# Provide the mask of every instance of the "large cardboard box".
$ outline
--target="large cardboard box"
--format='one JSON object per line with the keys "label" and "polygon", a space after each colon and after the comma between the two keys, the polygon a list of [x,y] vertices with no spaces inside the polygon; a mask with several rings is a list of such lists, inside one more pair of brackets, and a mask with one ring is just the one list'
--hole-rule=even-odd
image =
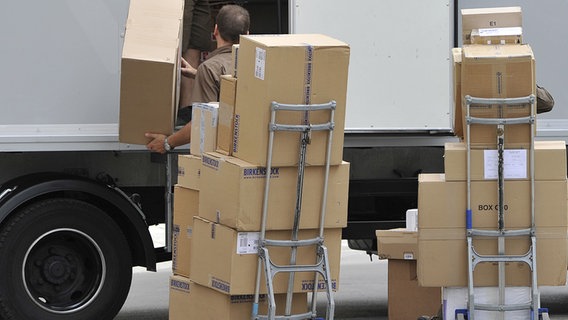
{"label": "large cardboard box", "polygon": [[194,103],[192,107],[191,135],[190,152],[191,154],[199,156],[206,152],[215,151],[217,142],[217,132],[219,112],[219,102],[212,102],[210,103]]}
{"label": "large cardboard box", "polygon": [[[169,304],[169,320],[235,320],[250,319],[254,300],[254,295],[227,295],[206,287],[200,285],[187,278],[174,275],[170,277]],[[297,314],[307,312],[307,293],[294,293],[292,300],[292,313]],[[286,301],[286,294],[275,294],[276,308],[276,314],[279,315],[283,314]],[[267,314],[267,300],[265,295],[261,295],[259,301],[259,314]]]}
{"label": "large cardboard box", "polygon": [[[464,97],[468,95],[473,97],[484,98],[512,98],[525,97],[536,93],[535,72],[535,64],[533,52],[529,45],[465,45],[462,49],[461,84],[462,106],[462,115],[467,116],[466,105]],[[535,105],[524,104],[520,105],[471,105],[469,116],[484,118],[507,118],[526,117],[531,115],[531,110],[535,110]],[[497,125],[471,124],[470,128],[470,142],[475,145],[497,145]],[[506,125],[505,132],[505,143],[523,143],[528,144],[531,140],[531,124]],[[465,120],[463,126],[464,137],[468,134]]]}
{"label": "large cardboard box", "polygon": [[415,319],[425,315],[437,315],[442,305],[442,292],[441,288],[429,287],[422,287],[418,285],[416,264],[416,260],[407,260],[389,259],[388,264],[388,320],[404,320]]}
{"label": "large cardboard box", "polygon": [[235,102],[236,96],[236,87],[237,79],[229,75],[221,75],[220,90],[219,113],[219,118],[217,136],[217,142],[216,151],[226,155],[232,155],[233,143]]}
{"label": "large cardboard box", "polygon": [[[208,182],[201,185],[199,216],[225,225],[240,231],[258,231],[260,229],[266,178],[266,169],[239,159],[214,153],[208,153],[203,156],[202,175],[201,179]],[[291,230],[293,226],[296,201],[297,180],[298,176],[297,167],[273,167],[271,171],[268,210],[267,230]],[[344,228],[347,224],[347,215],[349,172],[349,163],[344,162],[340,165],[330,166],[329,181],[327,185],[326,217],[324,227],[329,228]],[[300,229],[319,228],[324,186],[325,166],[307,166],[304,171],[304,182],[301,209]],[[219,201],[221,196],[224,201]]]}
{"label": "large cardboard box", "polygon": [[[240,232],[222,225],[198,217],[194,217],[194,224],[191,257],[191,279],[200,284],[231,295],[242,294],[251,294],[255,292],[256,275],[258,263],[258,232]],[[341,244],[341,228],[324,230],[324,244],[327,248],[333,290],[337,290],[338,285]],[[310,292],[314,285],[314,272],[300,272],[295,275],[293,292]],[[271,247],[269,253],[273,262],[282,265],[289,264],[291,251],[288,247]],[[316,260],[315,246],[297,248],[297,264],[314,264]],[[278,273],[273,281],[275,293],[286,293],[287,289],[289,273]],[[278,231],[267,231],[266,239],[289,240],[291,236],[291,230],[280,230]],[[299,239],[315,238],[320,230],[309,229],[311,230],[300,230]],[[262,273],[261,293],[266,293],[266,286],[264,280],[264,273]],[[325,283],[319,275],[318,288],[325,289]]]}
{"label": "large cardboard box", "polygon": [[[420,286],[467,286],[467,251],[465,231],[466,182],[446,182],[442,174],[420,174],[419,179],[419,188],[418,209],[420,213],[418,233],[418,250],[420,254],[418,261],[418,274]],[[535,181],[535,216],[537,245],[538,281],[539,285],[563,286],[566,281],[567,255],[568,248],[567,237],[568,229],[567,182],[558,180],[552,181]],[[530,227],[530,180],[505,181],[505,229],[510,230]],[[493,230],[497,229],[497,190],[495,181],[473,181],[471,195],[472,222],[474,228]],[[509,263],[506,267],[506,281],[508,285],[527,285],[529,280],[528,264],[520,263]],[[477,266],[475,272],[475,284],[481,286],[497,286],[497,264],[483,263]],[[523,254],[529,249],[529,237],[513,237],[506,239],[506,254]],[[476,238],[473,243],[479,254],[497,254],[497,240],[490,238]]]}
{"label": "large cardboard box", "polygon": [[183,8],[183,1],[179,0],[156,1],[135,0],[130,2],[130,7],[123,46],[121,64],[120,105],[119,122],[119,141],[124,143],[143,144],[147,143],[151,140],[143,135],[147,132],[163,133],[168,135],[172,133],[177,109],[179,68],[178,68]]}
{"label": "large cardboard box", "polygon": [[462,43],[467,44],[471,43],[470,35],[473,29],[488,28],[520,27],[522,27],[522,14],[521,7],[517,6],[513,7],[477,8],[467,9],[461,9],[462,23]]}
{"label": "large cardboard box", "polygon": [[418,260],[418,231],[410,231],[404,228],[395,228],[397,229],[381,230],[376,230],[378,253],[379,259],[390,259],[413,260]]}
{"label": "large cardboard box", "polygon": [[[324,35],[310,34],[283,34],[281,35],[257,35],[241,36],[239,47],[237,72],[238,76],[235,115],[233,155],[249,162],[265,166],[267,159],[270,113],[271,102],[290,104],[312,104],[327,103],[333,100],[337,103],[334,118],[335,125],[331,155],[331,164],[338,165],[342,160],[348,68],[350,48],[346,43]],[[273,166],[288,166],[298,164],[299,155],[299,132],[276,132],[274,141]],[[281,111],[276,118],[276,123],[287,124],[303,124],[307,119],[311,125],[330,122],[330,111],[320,110],[307,115],[303,112],[293,111]],[[311,132],[311,142],[307,148],[307,162],[311,165],[325,164],[328,130]]]}
{"label": "large cardboard box", "polygon": [[452,48],[451,52],[452,54],[453,70],[453,98],[454,102],[453,121],[453,130],[455,135],[461,139],[463,139],[464,135],[463,126],[464,117],[462,114],[462,106],[461,83],[462,79],[461,78],[462,49],[461,47],[459,48]]}
{"label": "large cardboard box", "polygon": [[[420,174],[418,191],[419,233],[426,228],[456,228],[465,230],[466,222],[465,214],[467,203],[467,183],[463,181],[446,181],[443,174]],[[564,227],[568,226],[567,185],[567,180],[535,181],[535,222],[537,227]],[[530,226],[530,181],[524,180],[505,180],[504,187],[505,228],[526,228]],[[497,183],[494,179],[490,181],[471,181],[471,199],[472,221],[474,228],[497,228]]]}
{"label": "large cardboard box", "polygon": [[172,228],[172,269],[174,274],[190,277],[190,258],[191,242],[193,235],[193,216],[197,215],[198,211],[199,191],[186,188],[179,185],[175,185],[174,190],[173,227]]}
{"label": "large cardboard box", "polygon": [[[567,174],[566,151],[566,145],[564,141],[534,141],[534,167],[536,180],[566,180]],[[497,179],[497,150],[492,148],[476,148],[470,150],[471,161],[470,162],[470,178],[473,180],[493,180]],[[445,181],[465,181],[467,177],[466,167],[467,161],[467,147],[465,143],[452,143],[445,143],[444,155],[445,177]],[[513,148],[504,150],[504,177],[507,179],[530,179],[530,152],[525,148],[519,149]]]}
{"label": "large cardboard box", "polygon": [[189,189],[198,190],[200,189],[201,171],[201,167],[202,159],[200,156],[190,155],[178,155],[178,172],[177,183],[182,186]]}

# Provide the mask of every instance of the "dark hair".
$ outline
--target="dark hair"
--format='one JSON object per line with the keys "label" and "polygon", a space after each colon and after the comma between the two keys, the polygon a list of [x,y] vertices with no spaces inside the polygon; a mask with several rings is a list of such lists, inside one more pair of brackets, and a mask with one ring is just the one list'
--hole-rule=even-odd
{"label": "dark hair", "polygon": [[229,41],[235,44],[239,43],[239,36],[242,34],[248,34],[250,23],[250,19],[248,11],[244,8],[238,5],[224,5],[219,11],[216,18],[216,22],[220,36],[226,41]]}

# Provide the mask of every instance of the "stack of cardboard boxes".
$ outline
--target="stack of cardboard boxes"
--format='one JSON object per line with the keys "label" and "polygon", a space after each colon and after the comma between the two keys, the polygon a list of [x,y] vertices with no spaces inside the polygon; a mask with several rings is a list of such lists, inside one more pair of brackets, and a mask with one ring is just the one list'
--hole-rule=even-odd
{"label": "stack of cardboard boxes", "polygon": [[[508,98],[523,97],[536,94],[535,61],[530,45],[522,44],[521,11],[519,7],[462,10],[464,47],[453,49],[454,64],[455,124],[457,133],[464,140],[469,138],[471,149],[470,175],[471,183],[471,207],[473,219],[473,228],[493,230],[497,229],[497,129],[495,125],[471,124],[468,138],[465,120],[465,96],[488,98]],[[418,264],[418,280],[421,286],[443,287],[444,313],[452,316],[455,308],[466,308],[468,279],[467,248],[465,235],[467,195],[466,143],[462,142],[445,144],[445,174],[423,174],[419,176],[419,193],[418,206],[419,216],[418,249],[420,253]],[[538,286],[560,286],[566,284],[568,220],[566,166],[566,147],[564,141],[534,141],[535,194],[534,205],[537,244],[536,251]],[[505,126],[504,175],[504,227],[508,230],[530,228],[531,222],[530,146],[532,138],[530,123]],[[529,266],[523,263],[507,263],[505,269],[508,301],[522,300],[529,301],[528,288],[531,282]],[[481,263],[474,269],[475,300],[496,304],[495,294],[498,283],[497,263]],[[524,117],[531,114],[531,105],[501,107],[497,105],[479,105],[470,107],[470,116],[496,118]],[[505,254],[525,254],[529,249],[530,237],[508,237],[505,242]],[[497,254],[497,239],[474,238],[473,245],[479,254]],[[507,314],[506,319],[526,319],[529,311],[520,311]],[[477,311],[482,319],[493,319],[499,313]]]}
{"label": "stack of cardboard boxes", "polygon": [[[525,97],[536,93],[535,60],[530,46],[522,43],[522,23],[520,6],[519,7],[462,10],[462,33],[463,47],[452,49],[455,103],[454,122],[455,134],[463,140],[470,138],[471,154],[470,172],[471,184],[471,207],[473,218],[473,228],[493,230],[497,228],[497,129],[495,125],[472,124],[467,138],[465,95],[483,98],[504,98]],[[419,175],[417,249],[417,281],[419,287],[442,288],[443,317],[453,318],[455,308],[467,308],[468,266],[467,262],[466,221],[467,191],[466,142],[445,144],[444,173]],[[538,286],[561,286],[566,284],[568,217],[566,146],[564,141],[534,141],[535,194],[534,203],[537,244],[536,250]],[[530,146],[532,137],[530,124],[506,125],[505,132],[504,173],[505,180],[504,191],[505,229],[511,230],[529,228],[531,221]],[[529,301],[530,267],[523,263],[507,263],[506,268],[507,303]],[[497,263],[481,263],[474,269],[475,301],[495,304],[498,281]],[[497,105],[478,105],[470,107],[470,116],[490,118],[507,118],[529,116],[532,110],[530,105],[509,106],[505,109]],[[410,235],[408,230],[377,231],[380,255],[408,240]],[[505,242],[505,254],[524,254],[529,250],[530,237],[508,237]],[[473,244],[479,254],[497,254],[497,240],[492,238],[475,238]],[[528,319],[526,311],[507,313],[506,319]],[[493,319],[499,313],[476,311],[478,318]]]}
{"label": "stack of cardboard boxes", "polygon": [[[291,104],[324,103],[335,100],[337,105],[326,209],[324,237],[328,251],[333,290],[338,287],[342,227],[346,227],[349,174],[349,163],[342,161],[343,138],[349,47],[343,42],[321,35],[263,35],[259,36],[242,36],[237,50],[234,73],[222,78],[220,103],[195,105],[193,110],[191,155],[180,156],[178,184],[174,193],[174,205],[173,274],[170,285],[170,319],[244,319],[251,316],[258,261],[258,244],[266,175],[269,111],[271,100]],[[268,200],[267,239],[290,239],[296,201],[297,166],[299,157],[299,133],[276,133]],[[324,185],[326,134],[314,131],[307,153],[299,239],[317,237]],[[315,287],[324,289],[324,281],[314,284],[314,273],[296,273],[293,289],[293,314],[307,311],[307,294]],[[317,111],[308,115],[284,113],[276,120],[280,123],[301,124],[306,115],[312,124],[329,121],[329,113]],[[282,313],[288,284],[288,274],[282,272],[273,279],[278,308],[277,313]],[[315,247],[298,248],[297,264],[313,264],[316,260]],[[289,264],[291,250],[287,248],[269,248],[272,260],[278,264]],[[266,288],[263,280],[261,287],[261,315],[266,308]]]}

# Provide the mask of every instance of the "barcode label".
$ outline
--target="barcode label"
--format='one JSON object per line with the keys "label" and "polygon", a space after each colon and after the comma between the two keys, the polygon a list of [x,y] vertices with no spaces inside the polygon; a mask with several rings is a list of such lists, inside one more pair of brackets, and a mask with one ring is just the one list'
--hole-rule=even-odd
{"label": "barcode label", "polygon": [[257,254],[258,252],[259,236],[259,232],[239,232],[237,235],[237,254]]}

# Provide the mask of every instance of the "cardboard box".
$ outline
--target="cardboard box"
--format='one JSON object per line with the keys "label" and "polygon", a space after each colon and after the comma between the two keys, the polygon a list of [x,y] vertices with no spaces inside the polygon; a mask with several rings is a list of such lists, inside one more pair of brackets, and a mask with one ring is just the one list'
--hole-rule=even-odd
{"label": "cardboard box", "polygon": [[[419,231],[429,228],[456,228],[465,230],[465,215],[467,203],[467,183],[463,181],[445,181],[443,174],[420,174],[418,191]],[[568,227],[567,186],[567,180],[535,181],[535,222],[537,227]],[[505,229],[530,227],[530,181],[524,180],[505,181],[504,187]],[[495,229],[497,225],[497,181],[471,181],[471,198],[472,222],[474,228],[488,228]]]}
{"label": "cardboard box", "polygon": [[[468,285],[467,249],[465,229],[459,228],[450,229],[444,228],[430,228],[428,229],[419,229],[419,245],[420,259],[418,259],[418,281],[421,286],[431,287],[447,287],[451,286],[462,287]],[[567,235],[568,231],[566,227],[536,227],[536,235],[537,281],[539,286],[562,286],[566,284],[567,255],[568,247]],[[530,269],[527,264],[520,262],[505,263],[505,281],[507,286],[525,286],[530,285]],[[476,266],[474,273],[474,286],[498,286],[498,263],[481,263]],[[508,237],[505,241],[505,253],[513,255],[525,254],[529,250],[530,241],[529,237]],[[477,253],[493,255],[497,254],[497,239],[477,238],[472,242]]]}
{"label": "cardboard box", "polygon": [[471,42],[470,36],[473,29],[488,28],[518,27],[522,27],[522,14],[521,7],[517,6],[513,7],[480,8],[466,9],[461,9],[462,23],[462,44],[470,44]]}
{"label": "cardboard box", "polygon": [[[201,184],[199,216],[220,223],[240,231],[258,231],[260,228],[266,179],[266,169],[239,159],[214,153],[203,154],[202,181],[208,181]],[[297,180],[298,176],[297,167],[273,167],[271,171],[270,186],[268,201],[268,219],[266,225],[267,230],[292,230],[296,205]],[[326,217],[324,227],[329,228],[344,228],[347,224],[347,215],[349,176],[349,163],[343,161],[343,164],[330,167],[329,180],[327,187]],[[300,229],[319,228],[324,186],[325,166],[307,166],[304,171],[304,182],[301,209]],[[218,201],[221,196],[224,201]]]}
{"label": "cardboard box", "polygon": [[[466,105],[464,97],[467,95],[480,98],[511,98],[526,97],[532,94],[536,96],[535,69],[535,63],[533,53],[529,45],[465,45],[462,51],[462,64],[461,68],[462,114],[467,117]],[[471,105],[470,110],[470,116],[484,118],[512,118],[529,116],[536,105],[525,104],[521,105]],[[470,141],[474,145],[497,145],[497,125],[477,124],[472,124]],[[506,125],[505,132],[505,143],[523,143],[528,144],[531,140],[531,124]],[[463,126],[464,137],[468,133],[465,120]]]}
{"label": "cardboard box", "polygon": [[[258,263],[258,232],[240,232],[222,225],[211,222],[195,216],[194,221],[193,244],[191,254],[191,273],[192,280],[200,284],[231,295],[242,294],[251,294],[255,292],[256,275]],[[341,244],[341,228],[324,230],[324,243],[327,248],[333,290],[337,290],[338,285]],[[314,272],[300,272],[295,275],[293,292],[310,292],[314,285]],[[275,264],[285,265],[289,264],[291,249],[283,247],[270,247],[269,251],[270,257]],[[316,260],[315,246],[297,248],[297,264],[314,264]],[[287,292],[289,273],[278,273],[273,280],[275,294]],[[292,237],[290,229],[279,231],[267,231],[266,239],[288,240]],[[318,235],[319,230],[310,229],[299,231],[299,239],[305,239],[312,238]],[[265,277],[263,272],[261,287],[262,293],[266,293]],[[325,283],[319,275],[318,288],[325,289]]]}
{"label": "cardboard box", "polygon": [[[420,254],[418,261],[418,273],[420,286],[467,286],[467,250],[465,232],[466,182],[446,182],[442,174],[420,174],[419,180],[418,209],[420,213],[418,233],[418,250]],[[567,181],[535,181],[535,217],[537,244],[538,281],[539,285],[563,286],[566,281],[567,255],[568,248],[567,241],[568,228]],[[493,230],[497,229],[497,190],[495,181],[472,181],[471,204],[473,228]],[[526,228],[530,226],[530,181],[517,181],[505,181],[505,230]],[[482,263],[477,266],[475,272],[475,285],[484,286],[497,286],[497,264]],[[527,285],[529,272],[526,263],[507,263],[507,285]],[[506,239],[506,254],[524,254],[528,249],[529,237],[513,237]],[[474,245],[479,254],[496,254],[497,239],[475,237]]]}
{"label": "cardboard box", "polygon": [[[444,306],[442,311],[443,319],[455,319],[455,309],[467,309],[468,293],[468,288],[460,287],[448,287],[442,289]],[[530,287],[507,287],[505,290],[505,304],[522,304],[531,300],[530,291]],[[478,287],[474,289],[475,303],[495,304],[499,303],[499,287]],[[518,310],[516,311],[507,311],[504,316],[505,320],[522,320],[531,319],[530,310]],[[497,320],[501,319],[501,313],[489,311],[476,310],[474,315],[476,319],[493,320]]]}
{"label": "cardboard box", "polygon": [[[269,135],[268,126],[270,119],[270,106],[273,101],[286,104],[312,104],[327,103],[333,100],[338,104],[335,111],[331,163],[336,166],[342,162],[348,68],[350,48],[346,43],[324,35],[306,34],[282,34],[278,35],[257,35],[241,36],[238,55],[238,78],[236,98],[233,155],[248,162],[266,166]],[[289,166],[298,164],[299,142],[300,133],[296,132],[276,132],[274,141],[273,166]],[[325,163],[328,136],[329,131],[312,131],[311,142],[307,148],[307,163],[311,165],[321,165]],[[297,111],[279,111],[275,122],[282,124],[304,124],[306,113]],[[330,122],[330,112],[325,110],[310,112],[308,122],[315,125]]]}
{"label": "cardboard box", "polygon": [[418,231],[409,231],[404,228],[396,228],[398,229],[382,230],[376,230],[378,249],[378,253],[379,259],[391,259],[414,260],[418,259]]}
{"label": "cardboard box", "polygon": [[522,44],[522,27],[509,27],[505,28],[489,28],[473,29],[471,32],[471,44],[485,44],[489,45],[494,44]]}
{"label": "cardboard box", "polygon": [[454,134],[461,139],[465,138],[464,137],[463,125],[464,117],[462,113],[462,106],[461,83],[462,79],[461,78],[462,49],[463,48],[452,48],[453,74],[453,95],[454,103],[453,122],[453,126]]}
{"label": "cardboard box", "polygon": [[178,155],[178,172],[177,183],[182,186],[189,189],[198,190],[200,189],[201,171],[201,167],[202,159],[200,156],[190,155]]}
{"label": "cardboard box", "polygon": [[151,140],[143,135],[147,132],[160,133],[170,135],[173,131],[175,118],[177,110],[179,70],[178,66],[183,8],[183,1],[177,0],[172,0],[156,2],[152,1],[137,0],[131,1],[123,46],[121,64],[120,105],[119,124],[119,141],[124,143],[141,144],[146,144]]}
{"label": "cardboard box", "polygon": [[[566,146],[564,141],[534,141],[534,167],[536,180],[566,180],[567,174],[566,151]],[[467,151],[465,143],[446,143],[444,151],[444,168],[446,181],[466,181],[467,175],[466,169],[467,159]],[[484,148],[482,149],[471,149],[470,176],[471,180],[493,180],[497,179],[497,150],[493,149]],[[513,149],[504,149],[504,177],[507,179],[530,179],[530,151],[526,149]]]}
{"label": "cardboard box", "polygon": [[212,102],[210,103],[194,103],[192,107],[191,135],[190,152],[191,154],[199,156],[206,152],[215,151],[217,142],[217,133],[219,110],[219,102]]}
{"label": "cardboard box", "polygon": [[[195,320],[214,319],[235,320],[250,319],[254,300],[254,295],[227,295],[206,287],[200,285],[187,278],[178,276],[170,276],[169,304],[169,320]],[[295,293],[292,299],[292,313],[297,314],[307,312],[307,293]],[[276,308],[276,314],[279,315],[283,314],[286,301],[286,294],[275,294]],[[259,301],[259,314],[267,314],[267,300],[265,295],[261,295]]]}
{"label": "cardboard box", "polygon": [[427,315],[431,316],[437,314],[442,306],[441,302],[442,298],[442,292],[441,288],[427,287],[421,287],[418,285],[416,264],[416,260],[405,260],[389,259],[388,264],[388,320],[401,320],[416,319],[422,316]]}
{"label": "cardboard box", "polygon": [[172,236],[172,269],[174,274],[190,277],[190,258],[191,242],[193,235],[193,216],[197,216],[198,210],[199,192],[191,189],[185,188],[177,184],[174,188],[173,219]]}
{"label": "cardboard box", "polygon": [[217,142],[216,151],[225,155],[232,155],[233,138],[234,128],[234,116],[236,92],[236,87],[237,79],[229,75],[221,76],[219,108],[219,119],[217,135]]}

